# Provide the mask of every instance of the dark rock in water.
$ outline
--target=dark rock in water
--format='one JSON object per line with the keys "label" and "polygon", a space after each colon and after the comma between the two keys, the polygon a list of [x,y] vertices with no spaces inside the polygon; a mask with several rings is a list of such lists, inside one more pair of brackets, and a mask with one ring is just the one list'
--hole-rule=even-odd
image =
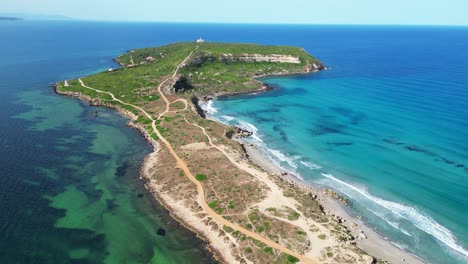
{"label": "dark rock in water", "polygon": [[117,207],[117,203],[116,205],[115,200],[111,199],[107,199],[106,201],[106,205],[109,210],[112,210],[116,208]]}
{"label": "dark rock in water", "polygon": [[289,142],[289,139],[288,139],[286,131],[283,129],[281,125],[274,125],[273,127],[274,131],[277,131],[280,135],[283,142]]}
{"label": "dark rock in water", "polygon": [[145,195],[142,193],[141,193],[137,194],[138,199],[139,198],[141,198]]}
{"label": "dark rock in water", "polygon": [[451,160],[449,160],[446,158],[442,157],[441,159],[446,163],[451,165],[454,164],[455,164],[455,162]]}
{"label": "dark rock in water", "polygon": [[427,153],[425,154],[430,154],[429,152],[417,146],[411,145],[407,145],[405,148],[408,150],[416,152]]}
{"label": "dark rock in water", "polygon": [[351,142],[326,142],[327,145],[336,146],[349,146],[354,144]]}
{"label": "dark rock in water", "polygon": [[164,236],[165,236],[166,232],[163,228],[159,228],[157,231],[157,235]]}
{"label": "dark rock in water", "polygon": [[341,128],[341,126],[337,126],[335,127],[330,125],[324,124],[318,124],[320,125],[316,125],[316,127],[311,131],[314,136],[319,136],[327,134],[338,134],[342,133]]}
{"label": "dark rock in water", "polygon": [[403,145],[404,143],[399,141],[396,139],[391,138],[387,138],[382,140],[384,141],[384,142],[395,145]]}
{"label": "dark rock in water", "polygon": [[250,131],[244,128],[237,126],[235,126],[237,136],[243,138],[248,137],[254,134]]}
{"label": "dark rock in water", "polygon": [[116,169],[116,175],[117,177],[121,177],[125,175],[128,168],[130,167],[128,163],[125,163],[123,164]]}

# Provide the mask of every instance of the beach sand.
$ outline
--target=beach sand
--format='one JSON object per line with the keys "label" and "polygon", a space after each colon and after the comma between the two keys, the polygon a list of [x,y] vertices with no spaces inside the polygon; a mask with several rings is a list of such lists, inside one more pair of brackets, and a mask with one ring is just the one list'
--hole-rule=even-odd
{"label": "beach sand", "polygon": [[238,141],[243,145],[250,160],[267,172],[282,178],[284,180],[306,189],[313,193],[317,194],[319,200],[324,209],[327,214],[336,216],[342,219],[342,223],[348,228],[355,237],[359,237],[361,230],[367,238],[363,239],[356,239],[357,246],[370,255],[391,263],[401,263],[422,264],[426,262],[406,251],[398,247],[375,231],[360,220],[349,213],[344,205],[338,200],[333,198],[323,189],[315,187],[284,171],[267,158],[263,152],[256,146],[241,139]]}
{"label": "beach sand", "polygon": [[[328,196],[324,190],[316,188],[301,181],[297,178],[284,172],[267,158],[256,146],[247,144],[240,139],[250,159],[247,159],[240,153],[226,146],[219,146],[221,152],[225,154],[229,161],[243,171],[247,172],[266,185],[269,190],[266,198],[258,202],[256,206],[265,212],[267,208],[285,206],[297,210],[297,201],[293,198],[284,196],[283,189],[274,181],[279,179],[284,182],[288,182],[317,195],[327,214],[340,216],[350,231],[357,237],[359,230],[363,230],[368,238],[357,241],[357,245],[368,254],[391,263],[425,263],[404,250],[400,249],[355,218],[348,214],[346,210],[339,201]],[[193,210],[186,204],[173,198],[170,193],[163,191],[160,184],[151,177],[150,169],[159,167],[158,155],[162,149],[158,142],[152,139],[143,127],[130,122],[129,125],[139,130],[143,136],[153,145],[155,151],[146,157],[141,170],[141,177],[145,179],[147,188],[153,193],[155,198],[170,211],[172,216],[182,224],[192,230],[209,243],[210,249],[219,260],[229,263],[237,263],[235,248],[238,246],[235,239],[228,239],[219,235],[219,227],[215,228],[209,216],[202,210]],[[330,230],[312,220],[303,217],[295,221],[281,220],[305,231],[313,247],[303,255],[314,260],[321,259],[321,254],[325,248],[341,244],[330,237]],[[372,263],[372,257],[356,253],[342,246],[343,253],[356,259],[360,259],[360,263]],[[184,146],[185,149],[198,150],[207,148],[206,143],[196,143]],[[317,226],[321,233],[327,234],[327,240],[319,239],[316,234],[309,230],[309,226]],[[80,98],[85,101],[92,102],[91,98],[75,93],[61,93],[66,95]],[[123,109],[117,107],[118,111],[132,120],[137,119],[134,115]],[[96,104],[116,108],[111,105],[107,105],[101,102],[93,102]]]}

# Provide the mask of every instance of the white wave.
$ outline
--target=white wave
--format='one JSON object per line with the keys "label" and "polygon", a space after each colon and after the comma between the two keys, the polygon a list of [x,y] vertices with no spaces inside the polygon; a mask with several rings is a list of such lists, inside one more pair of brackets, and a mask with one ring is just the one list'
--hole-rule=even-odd
{"label": "white wave", "polygon": [[386,218],[384,214],[373,211],[373,213],[382,219],[390,225],[396,229],[400,231],[406,235],[412,237],[412,235],[407,231],[401,227],[399,223],[392,221]]}
{"label": "white wave", "polygon": [[402,228],[399,229],[399,230],[406,235],[412,237],[412,236],[409,232]]}
{"label": "white wave", "polygon": [[304,161],[300,161],[301,164],[313,170],[321,169],[322,167],[316,164],[309,162]]}
{"label": "white wave", "polygon": [[295,169],[297,169],[297,164],[295,163],[293,158],[288,157],[284,154],[278,150],[272,149],[266,149],[279,160],[282,161],[286,162],[289,166]]}
{"label": "white wave", "polygon": [[235,117],[226,115],[221,115],[220,117],[229,122],[235,119],[233,118]]}
{"label": "white wave", "polygon": [[213,100],[211,100],[205,103],[201,103],[200,106],[201,108],[207,112],[207,114],[212,115],[216,114],[218,111],[213,105]]}
{"label": "white wave", "polygon": [[381,209],[391,213],[393,217],[402,218],[408,220],[415,226],[421,230],[431,235],[448,247],[464,256],[465,258],[468,257],[468,251],[458,244],[455,236],[448,229],[437,222],[429,216],[425,215],[412,207],[379,198],[372,195],[365,190],[352,185],[334,177],[330,174],[320,173],[325,177],[340,185],[332,186],[345,194],[353,198],[356,198],[356,194],[370,201]]}
{"label": "white wave", "polygon": [[239,121],[239,125],[240,127],[249,131],[255,134],[256,133],[258,132],[258,128],[252,124],[248,122],[244,121],[240,120],[242,121]]}
{"label": "white wave", "polygon": [[253,133],[251,136],[252,138],[258,142],[264,143],[263,142],[263,141],[258,134],[258,128],[252,124],[248,122],[244,121],[240,120],[242,121],[239,121],[239,125],[240,127],[249,131]]}

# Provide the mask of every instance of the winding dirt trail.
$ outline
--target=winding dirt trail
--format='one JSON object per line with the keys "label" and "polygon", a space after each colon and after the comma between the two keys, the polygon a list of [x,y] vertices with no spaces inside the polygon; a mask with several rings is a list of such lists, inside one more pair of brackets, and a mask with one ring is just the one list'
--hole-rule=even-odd
{"label": "winding dirt trail", "polygon": [[[99,90],[85,85],[81,79],[79,79],[80,84],[85,88],[92,90],[99,93],[104,93],[110,95],[113,100],[122,104],[133,107],[143,113],[147,117],[152,120],[152,128],[159,138],[164,144],[176,161],[178,167],[183,171],[185,175],[192,183],[196,185],[197,191],[197,199],[204,212],[211,216],[218,224],[227,226],[244,234],[245,235],[264,243],[268,246],[295,257],[303,263],[313,264],[317,264],[318,262],[303,255],[297,253],[262,236],[254,232],[239,226],[225,219],[219,215],[212,209],[208,205],[207,201],[205,199],[205,192],[201,183],[197,180],[188,167],[186,162],[181,159],[175,151],[170,143],[161,135],[156,126],[156,121],[170,111],[170,105],[171,103],[164,94],[161,89],[168,81],[172,80],[177,76],[179,69],[185,65],[186,61],[190,58],[193,53],[193,50],[176,68],[172,75],[160,83],[158,87],[158,91],[161,97],[166,104],[166,110],[155,119],[147,112],[140,107],[123,101],[117,98],[110,92]],[[187,122],[200,128],[208,138],[210,145],[216,148],[226,155],[233,164],[237,166],[237,165],[222,148],[214,144],[213,143],[210,136],[208,135],[203,127],[190,123],[185,119]],[[178,101],[184,101],[185,105],[188,103],[184,100],[175,100]]]}

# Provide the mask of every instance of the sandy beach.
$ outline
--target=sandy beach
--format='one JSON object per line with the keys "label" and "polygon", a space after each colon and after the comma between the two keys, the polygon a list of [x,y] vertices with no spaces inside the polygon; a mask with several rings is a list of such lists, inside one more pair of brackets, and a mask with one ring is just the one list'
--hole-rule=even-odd
{"label": "sandy beach", "polygon": [[[341,223],[345,225],[354,237],[364,237],[361,233],[365,234],[364,239],[356,239],[357,246],[368,254],[391,263],[412,263],[419,264],[424,262],[386,240],[375,231],[367,226],[363,222],[349,214],[344,206],[340,201],[333,198],[323,189],[317,188],[285,172],[268,159],[257,146],[248,143],[241,139],[236,139],[246,150],[247,157],[226,146],[218,147],[221,152],[234,164],[240,169],[248,173],[264,184],[270,190],[268,196],[257,204],[260,209],[265,211],[270,207],[281,206],[298,209],[294,198],[284,196],[282,188],[275,183],[275,178],[293,185],[316,195],[326,214],[334,218],[339,217]],[[129,126],[139,130],[144,138],[153,146],[154,152],[148,155],[144,160],[141,171],[141,176],[146,182],[145,186],[154,194],[155,199],[167,208],[176,220],[196,233],[210,244],[210,249],[216,258],[227,263],[236,263],[236,250],[232,250],[238,245],[233,240],[228,240],[224,237],[219,235],[219,223],[215,223],[204,211],[177,200],[163,189],[163,185],[152,176],[160,164],[159,155],[167,153],[158,142],[153,139],[142,126],[129,121]],[[307,231],[308,236],[314,248],[304,254],[311,259],[320,259],[322,250],[327,247],[339,245],[333,239],[321,240],[313,232]],[[319,226],[320,231],[331,237],[328,229],[320,226],[320,224],[310,219],[301,219],[289,223],[306,231],[310,225]],[[196,143],[181,147],[182,149],[194,151],[209,150],[206,144]],[[98,105],[114,107],[91,99],[85,96],[76,94],[67,94]],[[131,113],[121,108],[116,109],[133,121],[137,118]],[[371,263],[372,259],[364,260],[364,263]],[[354,254],[349,250],[344,250],[349,254]]]}
{"label": "sandy beach", "polygon": [[[289,182],[308,190],[313,193],[317,194],[318,198],[326,213],[342,219],[342,223],[348,228],[355,237],[357,237],[356,242],[358,247],[367,253],[380,259],[393,263],[401,263],[422,264],[426,262],[406,251],[394,245],[391,241],[387,240],[373,229],[368,226],[363,222],[349,213],[346,208],[339,200],[335,199],[328,195],[325,189],[318,188],[301,180],[296,177],[285,172],[266,157],[258,147],[241,139],[239,141],[244,147],[251,161],[266,171]],[[362,231],[366,238],[358,239]]]}

